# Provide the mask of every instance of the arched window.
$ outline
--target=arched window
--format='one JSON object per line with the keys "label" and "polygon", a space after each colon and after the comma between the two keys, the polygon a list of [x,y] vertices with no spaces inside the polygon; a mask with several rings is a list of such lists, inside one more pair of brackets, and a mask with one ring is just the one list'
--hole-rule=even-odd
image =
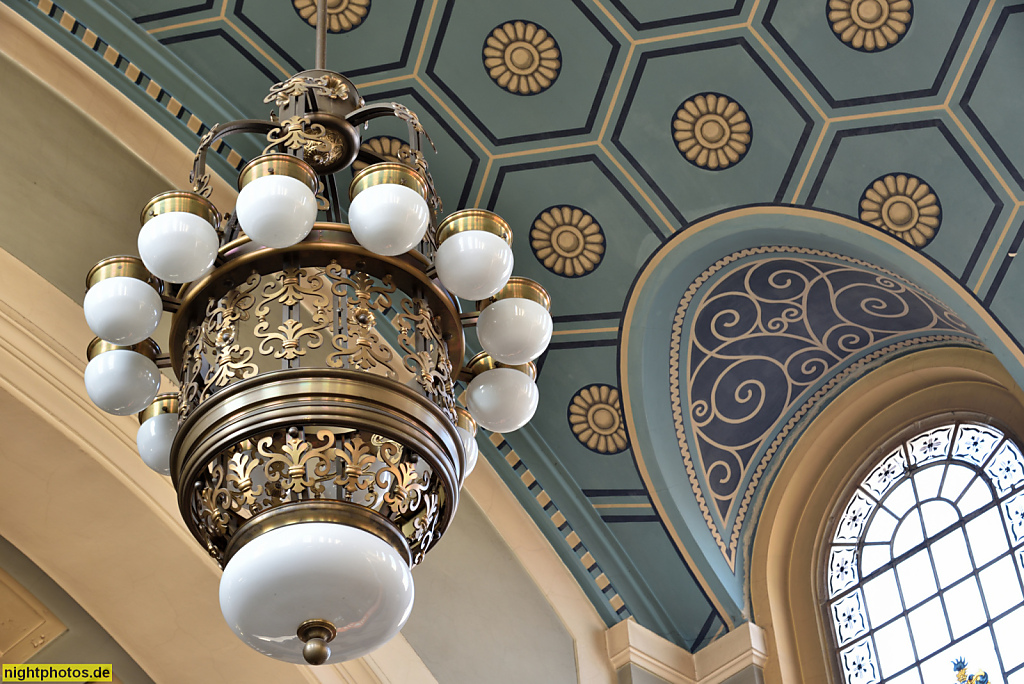
{"label": "arched window", "polygon": [[992,425],[952,420],[893,443],[848,499],[829,539],[825,560],[824,598],[839,670],[846,684],[955,682],[952,661],[966,659],[969,676],[983,669],[992,683],[1024,684],[1024,458],[1018,445]]}

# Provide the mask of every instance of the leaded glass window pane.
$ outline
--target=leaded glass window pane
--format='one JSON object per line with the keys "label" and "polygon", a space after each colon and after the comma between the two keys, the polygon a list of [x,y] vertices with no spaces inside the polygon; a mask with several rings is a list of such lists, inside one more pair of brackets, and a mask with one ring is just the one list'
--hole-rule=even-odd
{"label": "leaded glass window pane", "polygon": [[990,424],[952,422],[929,429],[893,445],[869,472],[842,509],[826,558],[827,609],[838,665],[845,684],[915,683],[955,680],[951,662],[964,657],[972,674],[984,669],[991,683],[1024,684],[1024,456],[1018,446]]}

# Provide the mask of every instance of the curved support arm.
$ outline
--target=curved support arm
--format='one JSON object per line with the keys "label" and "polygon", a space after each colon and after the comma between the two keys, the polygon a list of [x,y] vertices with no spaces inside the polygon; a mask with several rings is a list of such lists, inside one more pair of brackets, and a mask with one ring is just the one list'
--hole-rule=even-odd
{"label": "curved support arm", "polygon": [[239,120],[221,124],[216,124],[204,135],[196,152],[190,179],[193,186],[193,191],[205,197],[209,197],[211,190],[209,183],[209,175],[206,171],[206,156],[209,148],[218,140],[237,133],[260,133],[265,134],[279,126],[276,122],[261,120]]}
{"label": "curved support arm", "polygon": [[436,148],[420,122],[416,114],[400,103],[392,102],[366,105],[357,109],[346,116],[346,120],[354,126],[367,123],[371,120],[384,116],[393,116],[406,122],[409,130],[410,162],[424,177],[428,185],[435,213],[441,213],[441,202],[435,191],[434,184],[425,159],[421,151],[423,137],[428,141],[436,153]]}

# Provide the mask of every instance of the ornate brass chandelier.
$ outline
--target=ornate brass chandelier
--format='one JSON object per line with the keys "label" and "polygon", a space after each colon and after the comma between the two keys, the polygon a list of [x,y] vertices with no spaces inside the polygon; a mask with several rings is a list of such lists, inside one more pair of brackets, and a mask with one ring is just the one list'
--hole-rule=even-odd
{"label": "ornate brass chandelier", "polygon": [[[281,660],[318,664],[360,657],[393,638],[408,618],[414,601],[411,570],[436,543],[452,521],[463,481],[477,460],[476,425],[507,433],[530,421],[538,402],[534,363],[551,338],[549,297],[536,282],[510,276],[512,230],[498,215],[479,209],[456,210],[438,223],[441,206],[420,146],[425,133],[415,114],[399,103],[366,105],[348,78],[325,68],[326,0],[318,4],[316,67],[273,86],[265,101],[278,107],[271,120],[243,120],[215,126],[203,137],[195,157],[191,189],[156,195],[142,211],[139,254],[103,259],[88,273],[85,315],[96,337],[89,346],[85,382],[92,402],[108,413],[139,416],[138,448],[148,466],[171,477],[186,526],[224,570],[220,588],[221,611],[234,632],[254,649]],[[221,215],[211,201],[205,154],[218,140],[233,134],[265,134],[268,145],[241,170],[235,215]],[[410,150],[395,163],[361,148],[360,127],[381,116],[396,116],[408,125]],[[367,165],[350,182],[347,226],[340,221],[337,173],[359,160]],[[476,324],[483,351],[464,364],[464,325]],[[151,338],[164,311],[172,314],[166,355]],[[171,368],[179,383],[178,392],[161,394],[159,368]],[[466,380],[468,411],[457,405],[457,383]],[[458,298],[477,303],[464,314]]]}

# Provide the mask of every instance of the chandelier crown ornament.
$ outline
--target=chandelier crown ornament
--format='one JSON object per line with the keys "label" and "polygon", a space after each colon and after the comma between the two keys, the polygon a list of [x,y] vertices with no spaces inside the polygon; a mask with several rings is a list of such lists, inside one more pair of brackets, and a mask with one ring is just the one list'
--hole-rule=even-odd
{"label": "chandelier crown ornament", "polygon": [[[86,317],[97,338],[88,346],[85,385],[96,406],[115,415],[138,414],[137,447],[148,467],[171,478],[185,525],[224,570],[219,599],[227,625],[250,647],[275,659],[316,665],[359,657],[381,646],[402,628],[411,610],[414,592],[411,571],[442,537],[456,511],[461,485],[477,461],[476,425],[502,432],[521,428],[537,410],[536,368],[532,363],[551,339],[550,299],[539,284],[512,275],[511,227],[494,213],[478,209],[457,210],[438,224],[442,206],[420,146],[427,135],[415,114],[399,103],[366,104],[349,79],[324,67],[326,0],[318,2],[316,66],[273,86],[265,100],[279,109],[271,119],[220,123],[204,135],[194,158],[190,190],[158,194],[143,209],[138,257],[113,257],[96,264],[87,277]],[[235,215],[222,217],[212,201],[205,154],[222,138],[235,134],[262,135],[266,146],[239,174]],[[407,123],[409,144],[394,162],[360,146],[361,127],[384,115]],[[494,339],[464,367],[465,327],[480,320]],[[358,161],[365,166],[349,184],[349,226],[341,221],[342,196],[334,174]],[[172,313],[166,355],[151,338],[163,312]],[[176,392],[159,395],[160,368],[170,369],[179,384]],[[457,381],[468,381],[468,410],[457,405]],[[478,311],[464,313],[459,298],[477,302]]]}

